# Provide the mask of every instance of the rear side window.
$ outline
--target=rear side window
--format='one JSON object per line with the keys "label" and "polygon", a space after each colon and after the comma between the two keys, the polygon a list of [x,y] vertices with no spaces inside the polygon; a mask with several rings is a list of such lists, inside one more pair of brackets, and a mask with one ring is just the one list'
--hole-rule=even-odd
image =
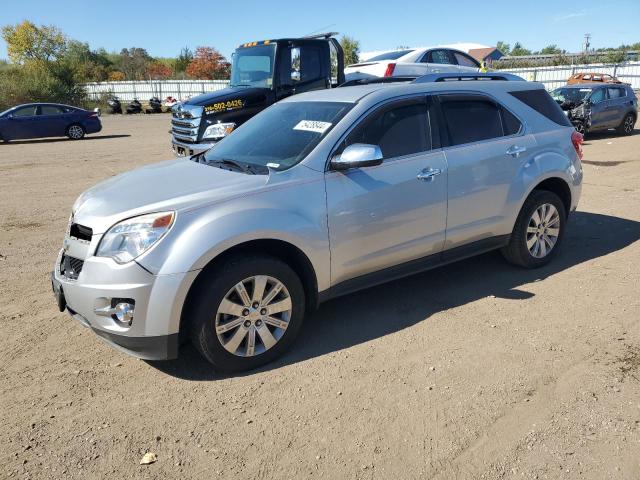
{"label": "rear side window", "polygon": [[611,99],[616,99],[621,98],[625,96],[625,91],[623,88],[617,87],[609,87],[608,89],[607,87],[608,93],[608,98]]}
{"label": "rear side window", "polygon": [[43,115],[55,115],[62,114],[63,112],[61,108],[56,106],[46,105],[42,105],[44,106],[41,106],[40,114]]}
{"label": "rear side window", "polygon": [[408,155],[423,152],[431,149],[431,140],[429,134],[429,129],[427,107],[425,102],[403,102],[403,104],[387,107],[373,114],[365,120],[349,134],[342,148],[355,143],[378,145],[381,149],[385,159]]}
{"label": "rear side window", "polygon": [[537,89],[535,90],[525,90],[508,92],[514,97],[555,123],[562,126],[571,126],[570,122],[560,107],[546,91],[542,89]]}
{"label": "rear side window", "polygon": [[448,131],[451,145],[458,145],[516,134],[521,130],[522,126],[520,122],[515,116],[492,101],[478,96],[450,98],[441,97],[441,105],[445,124]]}
{"label": "rear side window", "polygon": [[454,64],[454,62],[450,55],[450,51],[442,49],[444,50],[435,50],[428,52],[425,57],[427,63],[444,64]]}

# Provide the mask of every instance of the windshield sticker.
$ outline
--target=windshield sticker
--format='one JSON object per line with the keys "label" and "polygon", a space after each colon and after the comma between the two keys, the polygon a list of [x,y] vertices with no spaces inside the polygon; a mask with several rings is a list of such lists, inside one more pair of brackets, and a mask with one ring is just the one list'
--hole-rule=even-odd
{"label": "windshield sticker", "polygon": [[317,121],[309,120],[302,120],[292,129],[297,130],[308,131],[318,133],[324,133],[332,124],[328,122]]}
{"label": "windshield sticker", "polygon": [[236,99],[223,102],[219,102],[205,107],[205,113],[209,114],[210,113],[216,113],[224,111],[228,111],[243,108],[244,104],[243,99]]}

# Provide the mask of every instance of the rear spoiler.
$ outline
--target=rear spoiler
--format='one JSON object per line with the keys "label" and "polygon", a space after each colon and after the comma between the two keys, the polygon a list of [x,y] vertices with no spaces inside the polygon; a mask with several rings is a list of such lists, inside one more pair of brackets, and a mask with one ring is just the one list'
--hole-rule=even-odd
{"label": "rear spoiler", "polygon": [[411,83],[427,83],[434,82],[457,81],[489,81],[493,80],[504,81],[527,81],[522,78],[513,74],[503,73],[445,73],[439,74],[436,73],[432,74],[428,74],[417,78]]}

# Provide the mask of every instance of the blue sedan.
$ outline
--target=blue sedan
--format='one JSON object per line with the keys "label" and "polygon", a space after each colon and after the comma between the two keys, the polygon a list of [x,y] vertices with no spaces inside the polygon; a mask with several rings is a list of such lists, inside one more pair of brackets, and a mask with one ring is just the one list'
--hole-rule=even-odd
{"label": "blue sedan", "polygon": [[81,139],[87,134],[100,132],[102,128],[98,113],[67,105],[47,103],[34,103],[16,106],[0,114],[0,140],[6,142],[11,140],[66,136],[73,140]]}

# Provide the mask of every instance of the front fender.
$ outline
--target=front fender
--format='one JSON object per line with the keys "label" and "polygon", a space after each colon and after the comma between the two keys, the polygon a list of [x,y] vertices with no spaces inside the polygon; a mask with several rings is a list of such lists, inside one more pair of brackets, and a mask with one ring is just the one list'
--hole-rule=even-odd
{"label": "front fender", "polygon": [[295,202],[295,192],[288,189],[272,191],[265,194],[240,198],[230,202],[204,207],[177,215],[176,222],[167,238],[138,262],[152,273],[162,274],[180,273],[202,269],[217,256],[232,247],[253,240],[270,239],[279,240],[292,244],[305,254],[316,272],[319,291],[329,288],[330,274],[330,261],[325,196],[322,181],[304,184],[304,197]]}

